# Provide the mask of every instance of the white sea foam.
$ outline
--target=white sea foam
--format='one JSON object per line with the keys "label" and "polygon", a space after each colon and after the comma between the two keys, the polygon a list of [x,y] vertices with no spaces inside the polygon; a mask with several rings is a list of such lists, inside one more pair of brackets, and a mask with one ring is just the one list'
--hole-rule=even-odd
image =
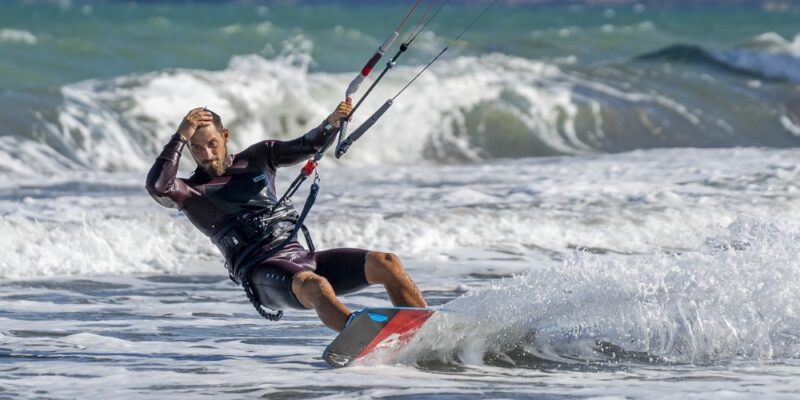
{"label": "white sea foam", "polygon": [[789,116],[784,115],[779,118],[781,123],[785,128],[786,130],[797,136],[800,136],[800,123],[793,121]]}
{"label": "white sea foam", "polygon": [[758,51],[753,51],[745,49],[737,49],[728,51],[716,52],[712,52],[715,58],[726,64],[738,69],[749,71],[773,79],[782,79],[800,82],[800,73],[797,72],[800,67],[800,57],[794,54],[781,52],[777,53]]}
{"label": "white sea foam", "polygon": [[[58,207],[69,211],[51,210],[40,210],[44,212],[69,212],[74,221],[66,222],[61,215],[57,216],[58,222],[49,221],[42,215],[21,216],[5,215],[0,220],[0,232],[5,232],[0,241],[0,248],[11,251],[0,262],[0,276],[9,279],[29,277],[75,275],[81,276],[156,273],[180,273],[184,271],[203,272],[203,252],[208,259],[211,255],[208,241],[189,227],[184,221],[164,220],[159,215],[141,214],[136,218],[98,214],[88,210],[99,205],[97,200],[79,197],[71,199],[61,197],[57,201],[71,204]],[[40,201],[27,198],[23,200],[24,206],[37,208]],[[224,271],[215,267],[214,272]]]}
{"label": "white sea foam", "polygon": [[6,28],[4,29],[0,29],[0,42],[13,43],[20,43],[30,45],[35,45],[38,41],[37,37],[32,33],[25,30],[21,30]]}
{"label": "white sea foam", "polygon": [[0,139],[0,171],[4,173],[12,173],[18,176],[28,177],[59,174],[65,170],[74,169],[76,166],[74,161],[68,159],[48,145],[30,140],[13,136],[2,136]]}
{"label": "white sea foam", "polygon": [[[496,368],[475,363],[460,370],[442,369],[432,372],[407,366],[372,365],[333,370],[324,367],[318,356],[333,334],[323,328],[312,311],[291,310],[279,324],[259,321],[239,291],[224,280],[208,279],[171,281],[145,278],[95,278],[89,279],[4,282],[0,306],[6,317],[0,317],[0,343],[5,355],[15,363],[0,376],[0,382],[8,394],[24,399],[46,396],[60,398],[105,399],[109,397],[159,399],[213,396],[218,399],[239,399],[244,392],[265,397],[295,397],[299,394],[336,399],[351,399],[355,393],[364,398],[392,396],[445,397],[519,397],[569,395],[667,399],[713,397],[717,395],[743,399],[753,396],[792,400],[798,384],[793,378],[799,366],[790,359],[774,362],[742,359],[717,365],[652,365],[586,372],[564,368],[556,369]],[[519,293],[518,287],[507,285],[507,293]],[[440,339],[456,338],[451,330]],[[488,324],[482,324],[473,331],[483,332]],[[530,291],[522,299],[531,298]]]}
{"label": "white sea foam", "polygon": [[800,34],[799,34],[794,37],[791,46],[792,51],[796,56],[800,57]]}
{"label": "white sea foam", "polygon": [[766,32],[751,39],[744,44],[745,47],[755,47],[773,52],[786,53],[792,54],[796,57],[800,58],[800,34],[796,35],[793,40],[788,40],[778,33],[772,32]]}
{"label": "white sea foam", "polygon": [[[452,273],[480,273],[488,268],[499,274],[529,269],[532,265],[560,260],[574,248],[609,254],[645,254],[655,251],[682,251],[702,247],[706,239],[744,214],[766,219],[800,220],[797,158],[789,152],[760,150],[674,150],[572,158],[548,158],[468,166],[321,168],[322,192],[308,223],[319,248],[354,246],[395,252],[419,265],[448,261],[435,269],[421,271],[435,280]],[[36,276],[161,273],[194,273],[207,270],[224,274],[219,252],[176,211],[160,208],[143,191],[143,174],[84,174],[68,178],[7,177],[0,191],[0,251],[7,255],[0,265],[0,276],[15,278]],[[285,188],[295,169],[280,170],[279,191]],[[737,165],[728,164],[729,157],[737,158]],[[299,202],[305,197],[302,190],[297,196]]]}
{"label": "white sea foam", "polygon": [[4,284],[0,307],[8,317],[0,317],[0,342],[5,356],[13,360],[13,366],[5,369],[0,379],[6,394],[23,399],[42,397],[96,399],[119,398],[170,399],[212,396],[216,399],[240,399],[243,393],[269,398],[307,396],[338,399],[387,397],[494,397],[571,396],[670,399],[724,396],[743,399],[754,396],[784,399],[795,398],[797,364],[790,359],[779,363],[739,360],[717,366],[658,365],[587,372],[559,369],[499,368],[473,364],[460,371],[438,370],[433,373],[409,367],[380,365],[333,370],[323,367],[318,356],[333,334],[323,329],[312,311],[293,310],[279,323],[260,322],[229,281],[210,279],[173,281],[143,278],[94,278],[90,280],[35,280]]}
{"label": "white sea foam", "polygon": [[[557,362],[581,362],[606,359],[597,350],[599,341],[619,345],[630,353],[647,353],[642,362],[713,363],[737,358],[758,359],[800,357],[800,340],[795,333],[800,327],[800,317],[793,310],[799,300],[800,262],[796,259],[798,230],[747,218],[735,220],[721,236],[709,238],[704,248],[678,254],[654,254],[642,256],[612,257],[575,253],[560,265],[539,269],[514,279],[497,282],[492,287],[460,298],[448,304],[438,320],[426,325],[416,344],[419,348],[410,351],[414,357],[434,352],[469,363],[481,362],[487,352],[501,355],[519,348],[533,356]],[[513,363],[526,362],[524,356],[501,356]]]}
{"label": "white sea foam", "polygon": [[48,276],[81,275],[120,275],[150,273],[172,273],[209,271],[222,272],[217,262],[210,267],[209,260],[216,261],[217,253],[209,241],[182,219],[176,219],[168,213],[152,212],[151,201],[144,190],[142,176],[86,176],[50,179],[21,175],[7,176],[4,186],[0,188],[0,249],[8,252],[0,261],[0,276],[7,279]]}

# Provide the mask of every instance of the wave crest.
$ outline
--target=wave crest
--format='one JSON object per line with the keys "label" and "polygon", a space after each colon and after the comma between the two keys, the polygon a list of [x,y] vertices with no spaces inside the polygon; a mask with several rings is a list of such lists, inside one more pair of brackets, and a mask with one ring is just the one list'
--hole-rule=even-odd
{"label": "wave crest", "polygon": [[[569,62],[532,60],[495,53],[481,56],[459,56],[441,61],[421,76],[341,162],[349,164],[412,164],[603,152],[619,152],[643,148],[760,146],[791,147],[799,144],[796,126],[800,126],[800,100],[786,85],[750,84],[757,74],[746,67],[761,62],[781,68],[770,58],[747,58],[746,53],[776,58],[772,53],[734,50],[730,58],[695,46],[675,46],[625,62],[590,68]],[[112,80],[90,80],[62,87],[61,102],[53,112],[35,112],[33,133],[14,137],[18,145],[31,141],[48,145],[70,163],[70,168],[94,168],[108,171],[145,170],[189,109],[205,105],[221,114],[232,135],[231,151],[239,151],[257,140],[295,138],[318,124],[336,106],[353,74],[310,71],[312,42],[299,35],[284,46],[284,51],[274,60],[255,55],[233,57],[225,69],[218,71],[180,69],[120,77]],[[421,67],[397,66],[381,83],[353,119],[354,128],[411,79]],[[689,73],[665,65],[676,56],[711,68],[749,72],[746,86],[721,73],[711,80],[705,72]],[[55,165],[39,165],[37,170],[57,170],[65,165],[61,160]],[[23,161],[11,152],[7,157]]]}

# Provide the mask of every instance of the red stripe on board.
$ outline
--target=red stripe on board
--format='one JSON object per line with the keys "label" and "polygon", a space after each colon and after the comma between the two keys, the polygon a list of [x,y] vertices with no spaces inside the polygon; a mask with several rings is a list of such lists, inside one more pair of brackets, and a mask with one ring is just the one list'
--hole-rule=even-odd
{"label": "red stripe on board", "polygon": [[408,310],[400,310],[395,316],[357,356],[356,359],[360,359],[368,354],[385,339],[394,334],[399,334],[398,342],[403,344],[409,341],[413,335],[426,321],[433,313],[433,311],[427,310],[418,310],[410,309]]}

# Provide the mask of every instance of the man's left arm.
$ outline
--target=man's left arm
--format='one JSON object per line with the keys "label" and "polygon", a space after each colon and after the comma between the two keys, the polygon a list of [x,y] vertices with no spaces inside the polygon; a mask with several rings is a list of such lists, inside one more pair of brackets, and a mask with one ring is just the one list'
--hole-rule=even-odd
{"label": "man's left arm", "polygon": [[331,136],[337,134],[341,120],[349,115],[352,110],[352,104],[348,101],[340,103],[334,112],[330,114],[326,120],[297,139],[286,141],[273,141],[267,142],[268,146],[268,157],[275,167],[280,167],[295,164],[304,160],[315,153],[324,146]]}

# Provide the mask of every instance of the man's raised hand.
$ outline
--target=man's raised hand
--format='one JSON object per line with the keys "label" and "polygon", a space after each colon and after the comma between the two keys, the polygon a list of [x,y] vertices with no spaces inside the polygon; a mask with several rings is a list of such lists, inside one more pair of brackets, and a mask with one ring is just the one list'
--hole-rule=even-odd
{"label": "man's raised hand", "polygon": [[178,128],[178,132],[184,141],[189,141],[194,134],[197,128],[209,125],[213,123],[213,118],[211,112],[202,107],[193,109],[187,114],[181,122]]}
{"label": "man's raised hand", "polygon": [[340,102],[336,109],[330,115],[327,119],[327,122],[333,126],[339,128],[341,120],[347,118],[353,108],[352,104],[352,100],[349,98],[345,101]]}

